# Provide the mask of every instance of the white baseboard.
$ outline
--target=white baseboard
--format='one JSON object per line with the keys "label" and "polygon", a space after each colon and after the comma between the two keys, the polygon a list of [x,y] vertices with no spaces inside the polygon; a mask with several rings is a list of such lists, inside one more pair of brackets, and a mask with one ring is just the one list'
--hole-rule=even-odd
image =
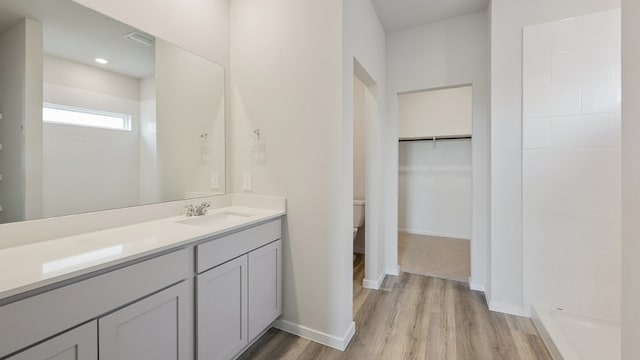
{"label": "white baseboard", "polygon": [[512,304],[500,303],[490,301],[488,305],[489,306],[489,310],[513,315],[522,316],[527,316],[525,313],[522,305],[516,305]]}
{"label": "white baseboard", "polygon": [[397,230],[400,232],[419,235],[430,236],[450,238],[467,240],[471,240],[471,236],[463,234],[443,233],[426,231],[400,228]]}
{"label": "white baseboard", "polygon": [[395,276],[399,276],[400,272],[400,266],[398,265],[394,268],[387,268],[386,270],[386,274],[389,275]]}
{"label": "white baseboard", "polygon": [[379,276],[377,280],[372,280],[364,279],[363,282],[363,286],[364,288],[378,290],[381,286],[387,273],[383,272]]}
{"label": "white baseboard", "polygon": [[476,291],[485,292],[485,285],[483,284],[478,283],[474,283],[471,278],[470,276],[469,279],[469,285],[470,289]]}
{"label": "white baseboard", "polygon": [[331,335],[297,324],[284,320],[278,319],[273,324],[274,327],[278,329],[306,339],[322,344],[341,351],[344,351],[347,347],[355,334],[355,322],[352,322],[346,332],[342,337],[338,337]]}

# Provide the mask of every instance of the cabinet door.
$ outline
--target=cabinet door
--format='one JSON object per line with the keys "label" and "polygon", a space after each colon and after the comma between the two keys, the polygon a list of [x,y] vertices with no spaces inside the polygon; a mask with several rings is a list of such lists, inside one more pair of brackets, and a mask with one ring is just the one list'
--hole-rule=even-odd
{"label": "cabinet door", "polygon": [[189,308],[187,303],[190,299],[187,283],[182,282],[132,304],[98,320],[99,326],[99,350],[100,360],[189,360],[188,329],[189,317],[187,313]]}
{"label": "cabinet door", "polygon": [[96,321],[91,322],[64,333],[33,347],[8,358],[7,360],[98,360],[98,334]]}
{"label": "cabinet door", "polygon": [[244,255],[197,276],[197,338],[198,360],[216,360],[231,359],[236,355],[248,344],[247,335],[247,256]]}
{"label": "cabinet door", "polygon": [[252,341],[266,329],[277,318],[281,315],[281,266],[282,261],[281,256],[281,240],[278,240],[251,252],[248,256],[249,284],[249,341]]}

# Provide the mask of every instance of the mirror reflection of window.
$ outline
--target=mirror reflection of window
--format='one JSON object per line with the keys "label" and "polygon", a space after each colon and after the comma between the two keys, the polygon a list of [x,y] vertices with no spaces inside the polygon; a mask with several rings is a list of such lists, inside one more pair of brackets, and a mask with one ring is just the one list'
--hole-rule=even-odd
{"label": "mirror reflection of window", "polygon": [[82,126],[118,130],[131,131],[131,114],[126,114],[111,113],[92,109],[87,109],[69,106],[54,104],[49,104],[45,103],[43,107],[43,122],[56,124]]}

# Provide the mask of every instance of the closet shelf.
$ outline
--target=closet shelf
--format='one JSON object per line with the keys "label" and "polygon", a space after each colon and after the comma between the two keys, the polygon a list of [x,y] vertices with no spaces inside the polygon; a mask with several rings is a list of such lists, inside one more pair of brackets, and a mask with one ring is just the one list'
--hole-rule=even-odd
{"label": "closet shelf", "polygon": [[438,136],[428,137],[406,138],[401,138],[400,137],[399,142],[420,141],[431,141],[450,140],[471,139],[472,139],[472,135],[453,135],[451,136]]}

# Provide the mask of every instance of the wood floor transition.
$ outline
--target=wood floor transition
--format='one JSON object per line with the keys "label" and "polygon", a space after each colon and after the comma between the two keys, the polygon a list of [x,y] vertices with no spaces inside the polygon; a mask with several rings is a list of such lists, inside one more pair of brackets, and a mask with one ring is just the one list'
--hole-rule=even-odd
{"label": "wood floor transition", "polygon": [[364,274],[364,263],[362,255],[358,255],[354,263],[354,313],[357,331],[346,351],[342,352],[272,328],[239,358],[243,360],[282,359],[288,360],[325,359],[399,360],[404,359],[458,359],[481,360],[552,359],[530,319],[488,311],[483,293],[469,290],[468,285],[460,282],[401,272],[400,276],[387,276],[380,290],[365,289],[361,287]]}

